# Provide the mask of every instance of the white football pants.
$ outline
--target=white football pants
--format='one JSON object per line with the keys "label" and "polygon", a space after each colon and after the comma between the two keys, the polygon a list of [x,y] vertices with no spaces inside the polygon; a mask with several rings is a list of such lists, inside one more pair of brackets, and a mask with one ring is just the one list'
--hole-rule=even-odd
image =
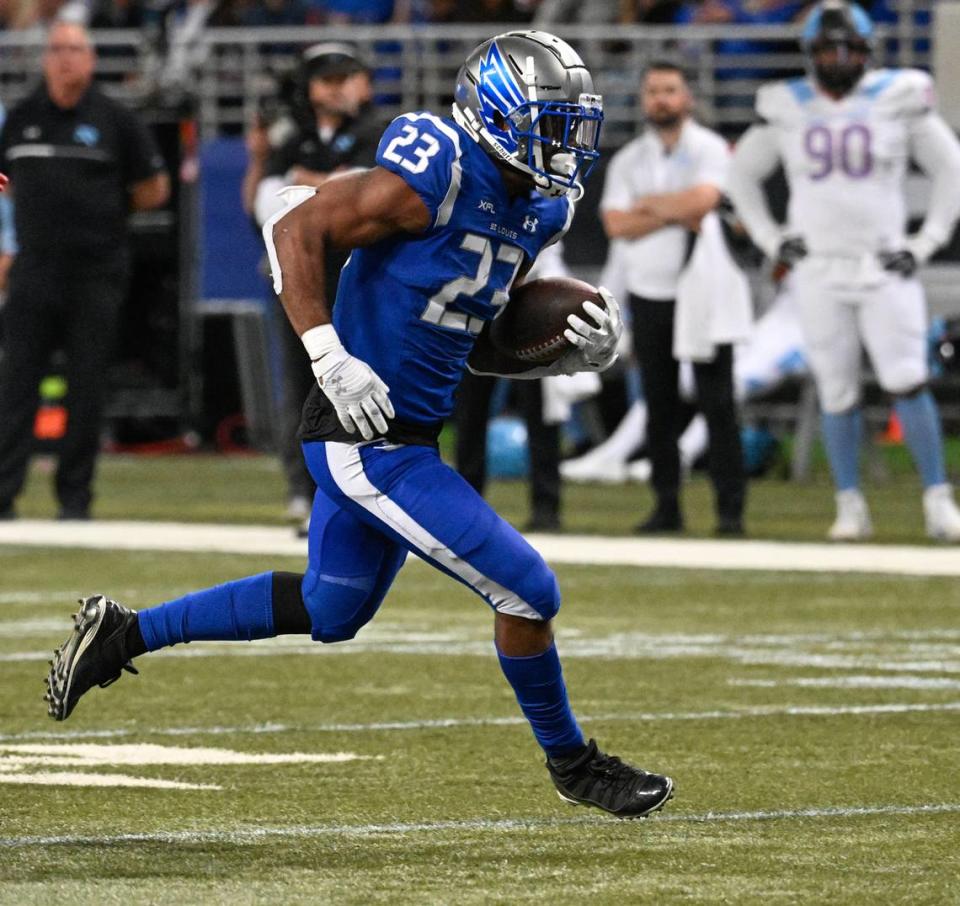
{"label": "white football pants", "polygon": [[795,267],[796,300],[807,356],[816,382],[823,412],[840,413],[855,407],[860,400],[861,344],[866,350],[881,387],[890,394],[904,393],[927,381],[927,321],[925,297],[919,279],[902,277],[873,268],[868,280],[856,279],[863,269],[844,259],[827,259],[810,256]]}

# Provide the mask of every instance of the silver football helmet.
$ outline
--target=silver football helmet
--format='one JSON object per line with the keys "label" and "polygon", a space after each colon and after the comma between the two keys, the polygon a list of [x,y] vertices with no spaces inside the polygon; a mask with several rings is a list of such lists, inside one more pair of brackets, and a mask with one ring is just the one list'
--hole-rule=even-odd
{"label": "silver football helmet", "polygon": [[601,96],[594,94],[593,79],[578,54],[565,42],[546,32],[532,30],[510,32],[494,37],[473,50],[457,76],[452,117],[495,159],[528,177],[538,192],[550,198],[570,194],[577,199],[583,191],[581,182],[599,156],[598,145],[603,114]]}

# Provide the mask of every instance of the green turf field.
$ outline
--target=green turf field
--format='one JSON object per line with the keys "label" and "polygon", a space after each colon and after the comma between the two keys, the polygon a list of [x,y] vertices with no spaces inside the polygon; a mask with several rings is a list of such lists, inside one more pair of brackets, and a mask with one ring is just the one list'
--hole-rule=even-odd
{"label": "green turf field", "polygon": [[[94,513],[100,519],[143,519],[224,522],[284,523],[285,489],[280,463],[267,456],[219,456],[198,454],[166,457],[110,456],[101,457]],[[810,482],[801,484],[779,479],[787,465],[778,468],[770,477],[750,483],[746,520],[751,537],[787,540],[822,541],[834,515],[833,493],[824,461],[818,455]],[[866,491],[874,517],[877,542],[925,543],[919,484],[903,446],[875,446],[865,464]],[[570,532],[601,534],[628,534],[653,505],[647,485],[568,485],[563,489],[564,524]],[[52,496],[52,464],[41,460],[35,464],[25,492],[18,502],[18,512],[25,517],[51,518],[57,511]],[[687,524],[691,535],[711,535],[714,526],[711,489],[703,474],[697,472],[684,490]],[[492,482],[488,495],[496,510],[518,526],[528,519],[527,487],[523,481]],[[947,465],[955,484],[960,484],[960,438],[951,438],[947,445]]]}
{"label": "green turf field", "polygon": [[[300,565],[294,560],[203,554],[117,553],[5,547],[0,556],[0,904],[545,903],[960,903],[960,751],[960,583],[953,579],[563,566],[557,569],[565,595],[558,635],[572,697],[585,729],[611,751],[676,777],[678,794],[660,816],[624,823],[563,804],[556,796],[492,653],[490,614],[470,593],[417,562],[407,565],[378,617],[354,642],[325,647],[297,638],[247,644],[196,644],[139,659],[141,675],[87,695],[66,724],[49,721],[41,697],[48,653],[67,633],[72,602],[79,593],[104,589],[136,608],[240,575]],[[108,459],[104,464],[102,515],[240,519],[279,520],[280,473],[266,460],[138,460]],[[786,509],[762,517],[785,537],[816,537],[830,494],[769,481],[754,496]],[[595,531],[606,515],[622,533],[634,517],[622,490],[578,488],[568,521]],[[905,476],[877,496],[889,540],[919,540],[919,517]],[[525,514],[520,486],[498,486],[495,493],[518,520]],[[42,513],[51,508],[39,474],[22,509]],[[709,500],[700,482],[690,500]],[[145,486],[147,467],[156,481],[152,495]],[[799,529],[787,517],[806,513]],[[710,516],[693,515],[706,531]],[[337,752],[350,760],[319,760]]]}

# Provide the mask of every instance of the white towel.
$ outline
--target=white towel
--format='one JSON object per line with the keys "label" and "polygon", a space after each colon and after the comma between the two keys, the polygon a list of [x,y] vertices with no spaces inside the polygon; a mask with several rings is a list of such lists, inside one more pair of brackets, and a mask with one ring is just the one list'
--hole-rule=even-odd
{"label": "white towel", "polygon": [[568,375],[560,375],[542,378],[543,412],[543,420],[545,424],[561,424],[569,419],[572,405],[583,400],[597,395],[601,389],[601,380],[599,374],[595,372],[584,371]]}
{"label": "white towel", "polygon": [[691,256],[678,281],[673,342],[673,356],[680,361],[704,362],[714,360],[717,344],[737,343],[748,337],[752,320],[752,307],[748,279],[732,259],[723,237],[719,217],[712,212],[704,217]]}

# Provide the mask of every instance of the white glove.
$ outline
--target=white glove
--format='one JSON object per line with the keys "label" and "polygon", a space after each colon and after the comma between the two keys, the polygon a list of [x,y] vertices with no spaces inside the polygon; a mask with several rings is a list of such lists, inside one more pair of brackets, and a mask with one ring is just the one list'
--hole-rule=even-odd
{"label": "white glove", "polygon": [[301,338],[310,357],[312,368],[321,389],[331,402],[344,429],[352,434],[358,430],[365,440],[371,440],[377,434],[387,433],[386,419],[396,416],[388,395],[389,388],[369,365],[349,354],[341,344],[333,326],[328,324],[312,328],[303,334]]}
{"label": "white glove", "polygon": [[605,304],[605,309],[588,300],[583,303],[583,311],[593,320],[595,327],[575,314],[568,315],[568,326],[563,336],[577,348],[565,354],[558,362],[560,373],[570,373],[582,371],[603,371],[612,365],[618,357],[618,342],[623,331],[623,325],[618,302],[605,287],[600,287],[597,292]]}

